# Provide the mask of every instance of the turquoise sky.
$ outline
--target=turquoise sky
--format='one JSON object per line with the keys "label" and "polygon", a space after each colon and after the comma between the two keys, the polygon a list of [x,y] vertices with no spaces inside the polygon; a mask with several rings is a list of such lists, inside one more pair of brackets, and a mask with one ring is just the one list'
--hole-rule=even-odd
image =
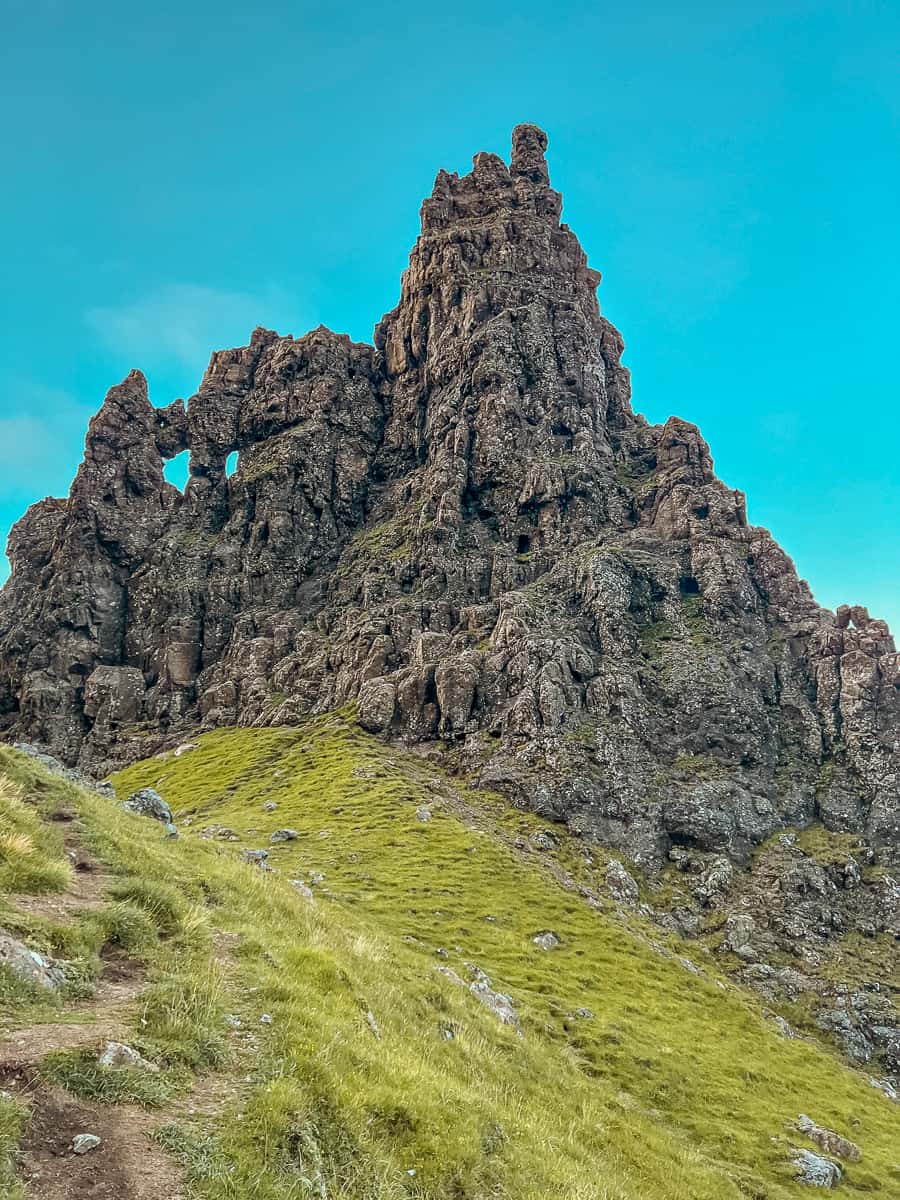
{"label": "turquoise sky", "polygon": [[593,266],[604,272],[600,305],[625,336],[636,409],[658,422],[674,412],[701,425],[725,481],[748,492],[751,521],[771,527],[823,603],[862,602],[900,631],[900,427],[897,384],[900,5],[874,2],[669,2],[447,5],[159,2],[141,6],[95,0],[6,0],[0,51],[5,185],[0,191],[3,279],[0,375],[0,534],[37,498],[64,494],[79,459],[86,422],[108,388],[135,365],[147,373],[156,405],[194,391],[212,348],[244,343],[256,323],[298,335],[321,321],[362,341],[398,296],[399,278],[418,227],[417,209],[439,166],[464,172],[478,149],[507,153],[512,125],[531,120],[549,130],[551,175]]}

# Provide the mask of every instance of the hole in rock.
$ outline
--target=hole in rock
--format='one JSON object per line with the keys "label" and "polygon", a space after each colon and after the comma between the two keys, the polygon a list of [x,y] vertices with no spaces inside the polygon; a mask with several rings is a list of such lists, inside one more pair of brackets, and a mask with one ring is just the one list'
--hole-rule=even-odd
{"label": "hole in rock", "polygon": [[684,576],[679,581],[679,589],[682,595],[698,595],[700,591],[698,580],[690,576]]}
{"label": "hole in rock", "polygon": [[529,536],[523,534],[518,536],[517,545],[517,553],[521,555],[528,554],[530,550],[531,540]]}
{"label": "hole in rock", "polygon": [[709,505],[701,505],[694,508],[694,514],[700,519],[707,519],[709,515]]}
{"label": "hole in rock", "polygon": [[189,463],[190,451],[186,449],[164,463],[163,470],[165,479],[171,484],[183,492],[189,476]]}

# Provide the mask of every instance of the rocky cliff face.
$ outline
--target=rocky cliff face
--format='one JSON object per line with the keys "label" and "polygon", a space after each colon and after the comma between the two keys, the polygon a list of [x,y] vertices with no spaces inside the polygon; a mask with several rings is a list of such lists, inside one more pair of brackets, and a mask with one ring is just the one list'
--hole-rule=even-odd
{"label": "rocky cliff face", "polygon": [[[746,862],[753,847],[784,825],[803,826],[818,816],[828,829],[860,834],[887,861],[900,855],[900,659],[886,625],[858,607],[823,611],[767,531],[747,524],[744,497],[716,480],[708,448],[695,427],[677,417],[654,427],[632,411],[621,337],[597,309],[597,274],[560,216],[561,198],[549,185],[543,132],[528,124],[514,130],[511,162],[478,153],[470,175],[438,174],[396,308],[376,327],[374,347],[320,328],[297,340],[258,328],[246,347],[214,354],[196,396],[155,410],[138,371],[110,391],[88,431],[84,458],[67,501],[46,499],[29,510],[9,536],[12,575],[0,598],[0,720],[6,736],[41,743],[67,762],[102,772],[200,726],[285,723],[353,701],[365,728],[442,754],[481,781],[656,870],[676,847]],[[190,450],[190,480],[183,495],[164,480],[163,461]]]}

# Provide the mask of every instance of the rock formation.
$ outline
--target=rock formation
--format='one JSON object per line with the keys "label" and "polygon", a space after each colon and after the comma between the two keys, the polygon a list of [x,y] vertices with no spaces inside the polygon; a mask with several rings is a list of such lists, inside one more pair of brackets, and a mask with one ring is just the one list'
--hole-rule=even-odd
{"label": "rock formation", "polygon": [[[597,308],[597,282],[549,184],[543,131],[527,124],[514,130],[511,163],[481,152],[468,175],[438,173],[396,307],[376,327],[374,345],[357,344],[322,327],[296,340],[257,328],[247,347],[215,353],[195,397],[155,410],[138,371],[110,391],[88,430],[85,454],[67,501],[46,499],[30,509],[9,535],[12,575],[0,598],[0,724],[6,736],[40,743],[66,762],[101,773],[115,763],[154,751],[199,727],[286,723],[354,701],[365,728],[444,754],[471,776],[655,870],[676,846],[745,863],[753,847],[781,827],[820,819],[830,829],[862,834],[887,862],[900,854],[900,661],[887,626],[859,607],[822,610],[770,534],[747,524],[744,497],[717,480],[708,448],[695,426],[675,417],[656,427],[632,411],[621,337]],[[163,462],[190,450],[190,479],[183,495],[164,480]]]}

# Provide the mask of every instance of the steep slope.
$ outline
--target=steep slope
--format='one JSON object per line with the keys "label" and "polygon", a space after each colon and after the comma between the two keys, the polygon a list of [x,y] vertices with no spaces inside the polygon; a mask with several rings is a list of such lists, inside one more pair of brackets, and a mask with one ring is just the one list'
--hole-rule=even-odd
{"label": "steep slope", "polygon": [[[28,511],[9,538],[13,574],[0,599],[0,715],[8,735],[44,743],[65,760],[105,769],[153,751],[197,726],[285,724],[355,699],[364,727],[410,743],[449,742],[487,784],[656,870],[675,845],[747,862],[752,849],[780,828],[820,817],[830,830],[859,833],[889,861],[900,847],[900,660],[887,627],[860,607],[824,612],[766,531],[748,526],[743,497],[716,480],[708,448],[695,427],[676,418],[654,427],[632,412],[620,336],[596,307],[597,282],[549,184],[543,132],[527,124],[514,130],[511,162],[478,153],[470,175],[438,174],[396,308],[377,326],[373,348],[320,328],[297,340],[257,329],[247,347],[214,354],[197,395],[156,411],[138,372],[112,390],[89,428],[85,456],[68,501],[47,500]],[[189,448],[191,478],[183,496],[164,482],[162,461]],[[688,777],[678,765],[685,754],[701,763]],[[226,477],[226,456],[237,450],[238,470]]]}
{"label": "steep slope", "polygon": [[[26,1174],[39,1159],[46,1128],[34,1119],[49,1102],[89,1105],[98,1136],[114,1138],[119,1112],[148,1110],[135,1135],[183,1172],[182,1192],[193,1200],[337,1198],[348,1200],[474,1200],[485,1197],[586,1200],[782,1200],[809,1194],[794,1159],[821,1146],[797,1128],[801,1113],[853,1141],[862,1157],[842,1143],[843,1194],[892,1197],[900,1191],[896,1104],[813,1040],[785,1039],[751,994],[730,983],[707,954],[692,963],[677,940],[659,936],[627,898],[615,903],[602,880],[623,880],[604,860],[538,817],[510,810],[496,795],[458,788],[433,762],[387,747],[337,713],[289,729],[216,731],[175,752],[136,764],[114,779],[120,798],[139,786],[156,785],[176,808],[181,837],[164,840],[159,825],[54,775],[14,751],[0,749],[4,821],[14,833],[0,845],[1,924],[54,958],[86,997],[111,962],[131,961],[147,974],[122,1036],[161,1071],[99,1067],[96,1038],[77,1037],[24,1072],[9,1067],[60,1012],[0,969],[0,1002],[5,1029],[19,1031],[1,1045],[6,1093],[0,1100],[0,1150],[23,1136]],[[78,910],[59,830],[103,880],[99,908]],[[117,1200],[144,1200],[153,1193],[127,1173],[118,1177]],[[91,1169],[97,1187],[115,1166],[101,1143]],[[65,921],[36,913],[42,892],[67,913]],[[268,849],[271,871],[241,859],[242,850]],[[296,836],[271,840],[284,827]]]}

